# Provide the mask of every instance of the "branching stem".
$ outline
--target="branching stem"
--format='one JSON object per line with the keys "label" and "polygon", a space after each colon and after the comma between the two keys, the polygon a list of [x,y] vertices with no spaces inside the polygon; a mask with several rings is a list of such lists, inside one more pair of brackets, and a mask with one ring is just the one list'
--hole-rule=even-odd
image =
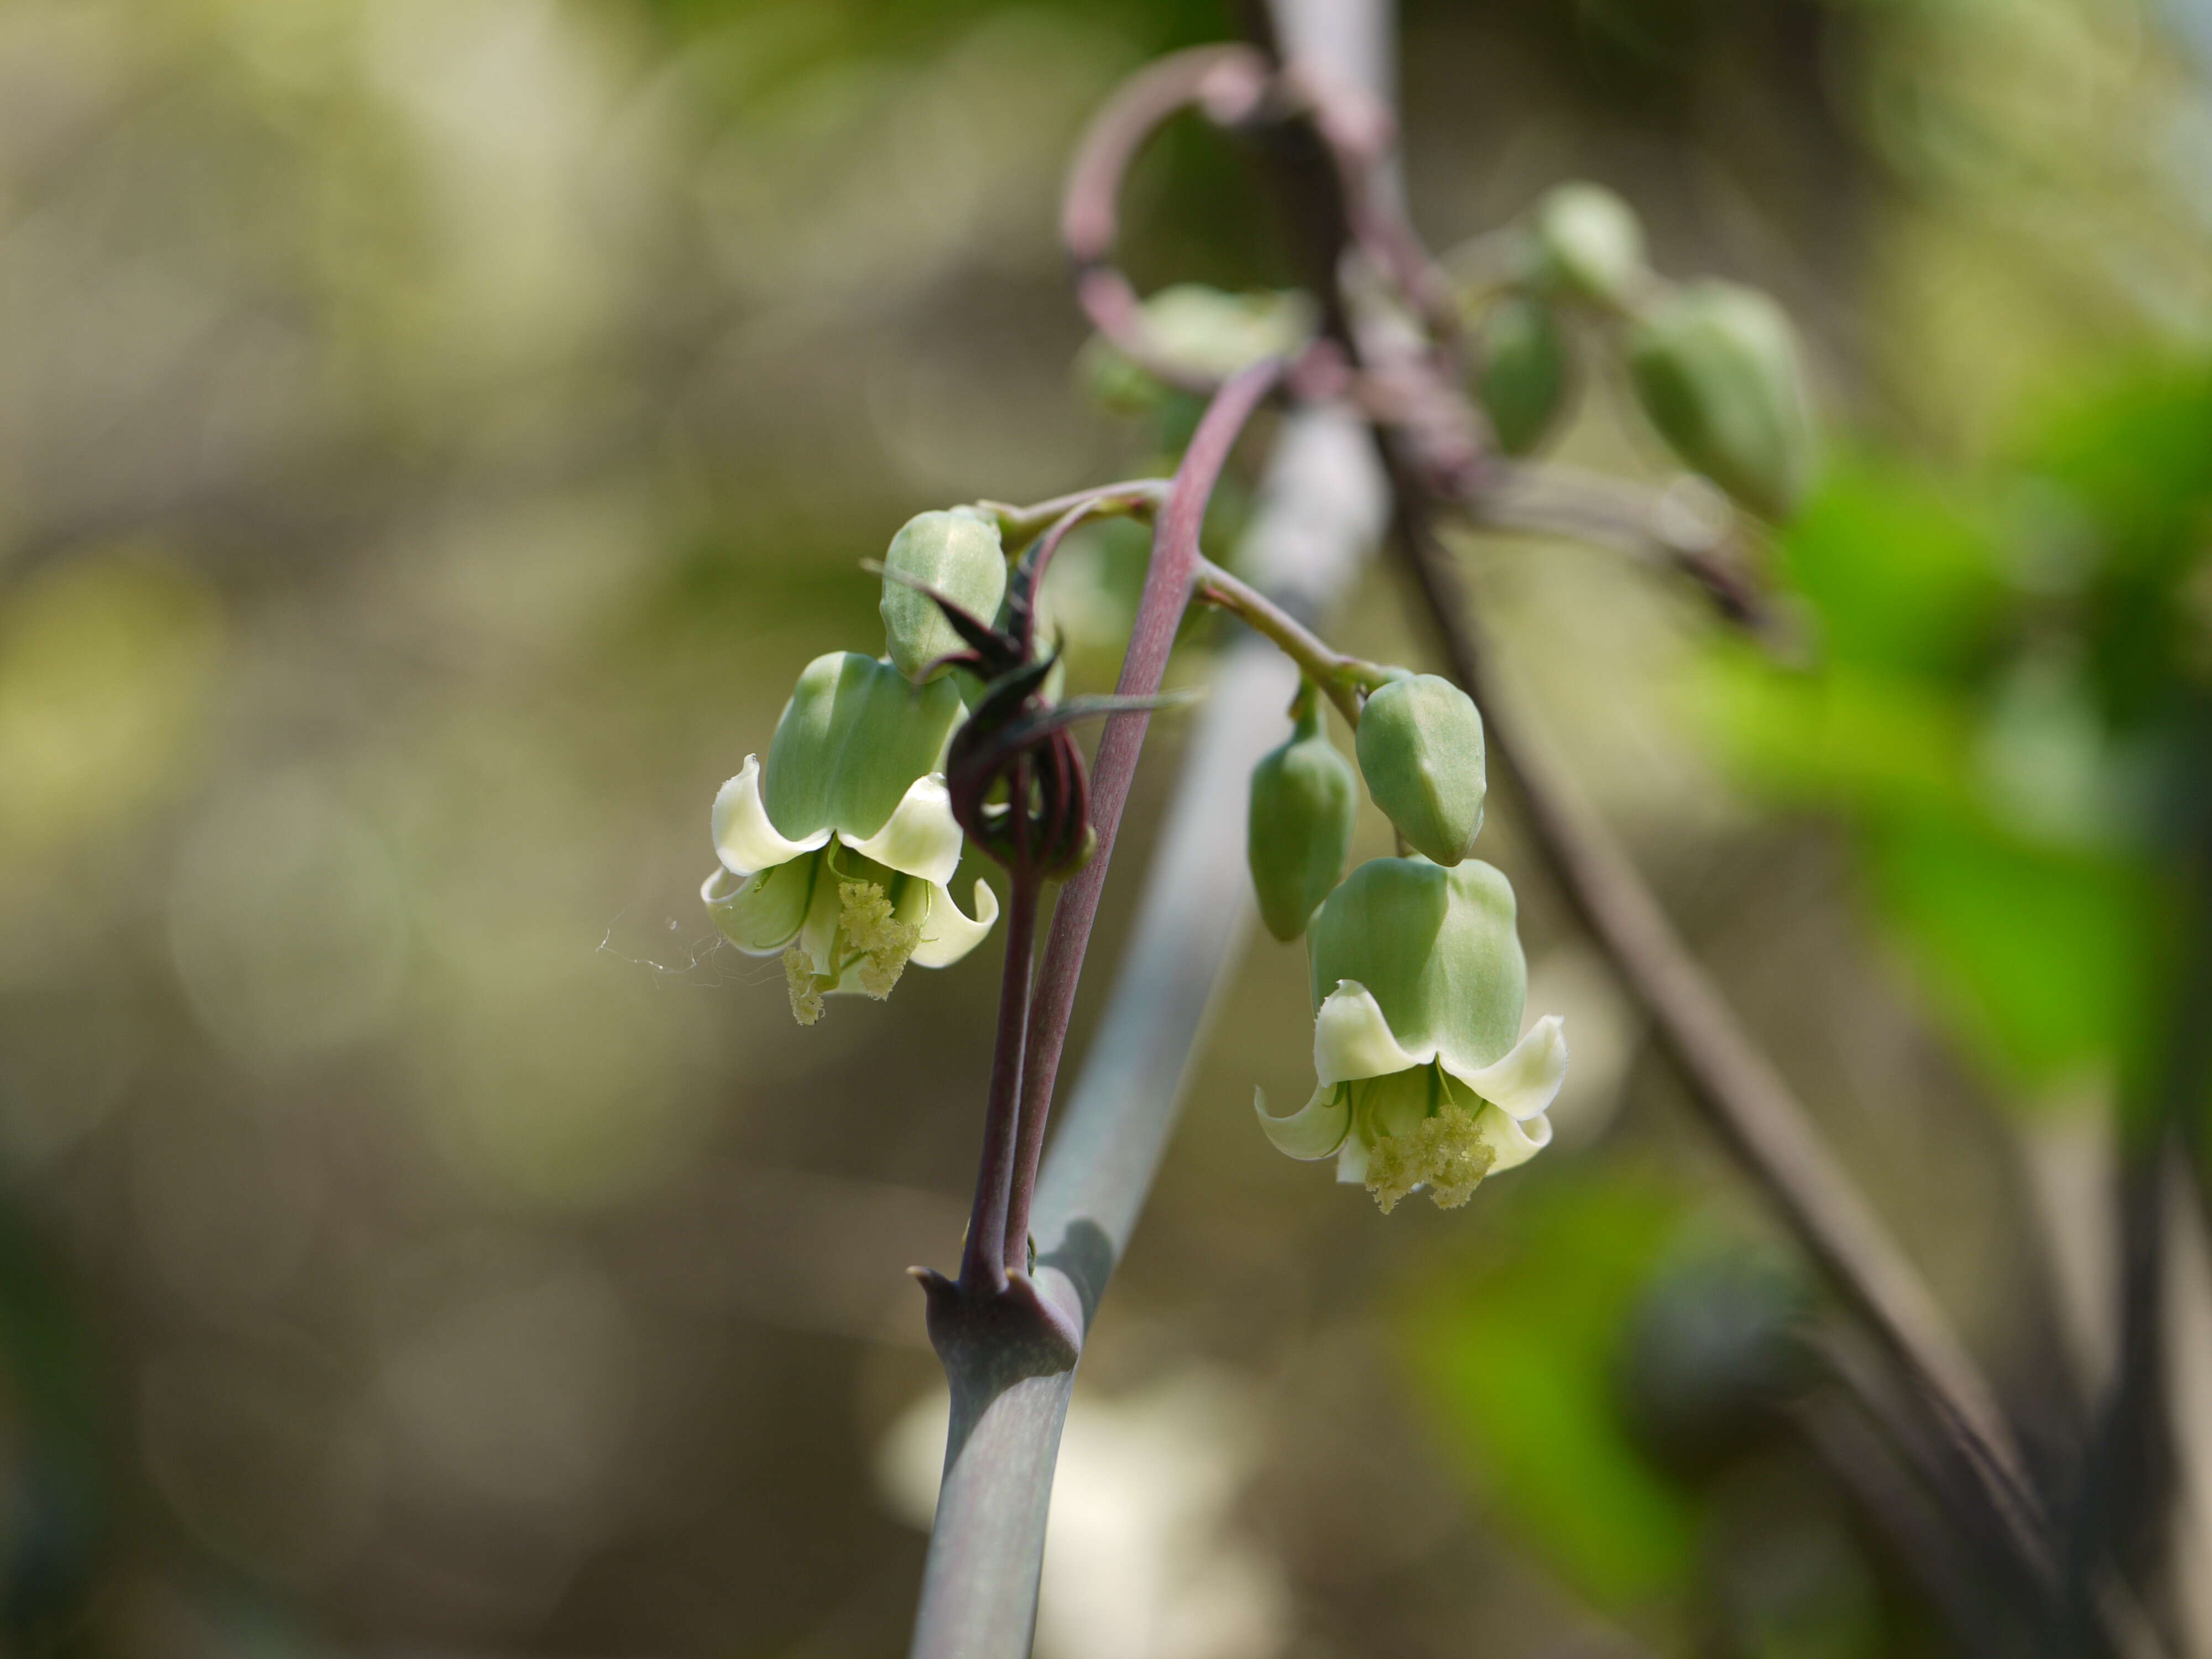
{"label": "branching stem", "polygon": [[1078,507],[1088,507],[1087,517],[1130,516],[1149,518],[1168,495],[1173,480],[1166,478],[1144,478],[1094,487],[1024,507],[988,500],[973,503],[975,510],[997,519],[1005,543],[1014,548],[1047,530],[1054,521]]}

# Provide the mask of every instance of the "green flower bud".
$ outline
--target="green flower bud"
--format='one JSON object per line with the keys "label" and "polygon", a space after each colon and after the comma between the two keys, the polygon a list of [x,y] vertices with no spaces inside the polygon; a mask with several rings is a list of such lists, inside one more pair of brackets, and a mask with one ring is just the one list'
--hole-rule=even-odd
{"label": "green flower bud", "polygon": [[1649,280],[1643,231],[1635,213],[1620,196],[1605,187],[1584,181],[1557,186],[1538,203],[1532,219],[1538,252],[1537,283],[1541,287],[1612,308],[1626,306]]}
{"label": "green flower bud", "polygon": [[1262,358],[1294,353],[1311,337],[1317,322],[1311,298],[1296,291],[1255,290],[1233,294],[1200,284],[1182,283],[1161,289],[1146,299],[1143,305],[1144,332],[1148,348],[1161,359],[1211,378],[1225,379]]}
{"label": "green flower bud", "polygon": [[1411,848],[1444,866],[1456,865],[1467,857],[1482,823],[1486,781],[1483,728],[1475,704],[1462,690],[1435,675],[1417,675],[1389,684],[1367,698],[1356,737],[1359,768],[1372,798]]}
{"label": "green flower bud", "polygon": [[959,960],[987,933],[997,914],[997,902],[984,882],[975,884],[975,918],[960,911],[948,888],[964,845],[939,766],[963,710],[957,688],[947,678],[914,687],[888,662],[853,653],[829,653],[807,665],[777,725],[765,766],[753,755],[716,795],[710,823],[720,866],[702,888],[702,898],[727,940],[750,955],[782,955],[794,1017],[810,1025],[820,1016],[823,995],[849,991],[884,998],[909,963],[935,969]]}
{"label": "green flower bud", "polygon": [[933,599],[897,577],[905,576],[938,590],[988,623],[995,618],[1007,584],[1006,563],[997,522],[966,507],[918,514],[896,532],[884,557],[885,574],[879,608],[885,628],[890,657],[904,676],[917,679],[933,661],[963,649],[963,642]]}
{"label": "green flower bud", "polygon": [[[1156,360],[1204,379],[1222,380],[1267,356],[1292,355],[1311,339],[1318,324],[1314,302],[1303,293],[1261,290],[1234,294],[1201,284],[1182,283],[1161,289],[1142,302],[1144,349]],[[1090,394],[1110,411],[1123,414],[1147,413],[1162,403],[1167,391],[1153,376],[1103,337],[1094,337],[1079,356],[1078,375]]]}
{"label": "green flower bud", "polygon": [[1564,1080],[1567,1058],[1561,1020],[1549,1016],[1521,1036],[1527,981],[1510,884],[1493,866],[1472,860],[1449,870],[1419,859],[1380,859],[1362,866],[1321,906],[1310,935],[1317,1089],[1301,1111],[1277,1119],[1255,1098],[1262,1126],[1278,1148],[1297,1158],[1337,1158],[1339,1180],[1365,1184],[1386,1212],[1410,1192],[1425,1188],[1440,1208],[1463,1204],[1483,1178],[1531,1158],[1553,1135],[1545,1112]]}
{"label": "green flower bud", "polygon": [[1261,758],[1251,776],[1248,830],[1248,860],[1263,924],[1276,939],[1286,942],[1297,939],[1341,876],[1352,838],[1358,793],[1351,768],[1326,735],[1316,699],[1300,717],[1291,738]]}
{"label": "green flower bud", "polygon": [[1478,332],[1479,364],[1475,389],[1504,452],[1517,456],[1534,449],[1550,429],[1565,404],[1568,381],[1568,357],[1555,311],[1540,300],[1511,295],[1494,305],[1484,319]]}
{"label": "green flower bud", "polygon": [[1711,281],[1679,289],[1655,305],[1639,321],[1632,335],[1630,364],[1635,389],[1647,417],[1680,459],[1753,510],[1773,519],[1785,518],[1801,498],[1813,467],[1814,434],[1793,328],[1784,312],[1768,295],[1740,286]]}

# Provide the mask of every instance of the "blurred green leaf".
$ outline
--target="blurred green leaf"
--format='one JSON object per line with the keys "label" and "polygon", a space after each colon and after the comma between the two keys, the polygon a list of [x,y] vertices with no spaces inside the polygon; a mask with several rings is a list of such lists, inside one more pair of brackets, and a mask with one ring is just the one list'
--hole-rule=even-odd
{"label": "blurred green leaf", "polygon": [[2094,515],[2112,556],[2125,564],[2162,568],[2203,555],[2212,501],[2212,362],[2153,361],[2118,369],[2090,388],[2073,387],[2034,420],[2021,456],[2022,466],[2061,485]]}
{"label": "blurred green leaf", "polygon": [[1615,1395],[1616,1365],[1626,1320],[1680,1219],[1679,1201],[1650,1183],[1614,1176],[1532,1192],[1516,1237],[1486,1255],[1481,1272],[1440,1277],[1422,1285],[1405,1307],[1401,1345],[1431,1412],[1469,1476],[1553,1571],[1597,1605],[1618,1613],[1675,1599],[1686,1591],[1695,1564],[1697,1521],[1692,1502],[1637,1449]]}
{"label": "blurred green leaf", "polygon": [[1928,815],[1887,823],[1869,836],[1866,851],[1872,884],[1881,905],[1908,940],[1944,1006],[2002,1067],[2021,1081],[2048,1084],[2113,1054],[2129,1036],[2142,996],[2152,890],[2148,872],[2123,860],[2031,845],[1961,818]]}
{"label": "blurred green leaf", "polygon": [[1970,666],[1984,652],[2002,589],[1997,561],[1990,536],[1967,511],[1930,483],[1900,469],[1863,459],[1831,466],[1827,477],[1782,538],[1780,550],[1784,573],[1817,613],[1821,648],[1830,661],[1939,675]]}

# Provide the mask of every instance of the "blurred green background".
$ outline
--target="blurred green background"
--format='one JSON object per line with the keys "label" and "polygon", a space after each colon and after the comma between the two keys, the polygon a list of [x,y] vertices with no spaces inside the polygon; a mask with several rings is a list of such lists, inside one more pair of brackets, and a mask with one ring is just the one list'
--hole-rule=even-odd
{"label": "blurred green background", "polygon": [[[1062,164],[1087,112],[1147,56],[1234,27],[1213,0],[3,0],[0,54],[0,1650],[9,1653],[847,1656],[902,1651],[940,1442],[909,1263],[955,1258],[987,1063],[995,952],[795,1028],[775,965],[720,951],[696,901],[712,790],[765,740],[796,670],[822,650],[877,647],[871,557],[912,511],[975,497],[1029,500],[1160,465],[1150,435],[1085,405],[1054,216]],[[2003,1379],[2095,1358],[2100,1146],[2147,955],[2155,776],[2203,673],[2212,256],[2212,14],[2200,0],[1407,0],[1401,44],[1412,202],[1439,246],[1491,228],[1563,177],[1601,179],[1644,213],[1662,267],[1766,286],[1805,329],[1836,459],[1781,562],[1828,654],[1818,676],[1776,675],[1717,641],[1689,597],[1601,553],[1520,539],[1466,544],[1482,600],[1578,772]],[[1948,1650],[1917,1587],[1787,1426],[1788,1327],[1810,1293],[1534,865],[1509,804],[1482,848],[1520,882],[1534,1011],[1565,1012],[1575,1054],[1555,1152],[1455,1215],[1373,1206],[1266,1146],[1247,1102],[1302,1097],[1310,1070],[1302,952],[1257,940],[1225,993],[1156,1199],[1093,1341],[1066,1445],[1040,1639],[1048,1659],[1670,1653],[1843,1656]],[[1133,180],[1131,265],[1140,282],[1280,283],[1289,267],[1249,156],[1195,126],[1174,128]],[[1079,682],[1109,680],[1142,539],[1102,532],[1055,573]],[[1589,376],[1564,454],[1635,476],[1665,471],[1610,379]],[[1337,630],[1363,656],[1418,659],[1423,640],[1379,568]],[[1164,720],[1133,811],[1149,823],[1180,732]],[[2047,1279],[2079,1316],[2054,1333],[2022,1297]]]}

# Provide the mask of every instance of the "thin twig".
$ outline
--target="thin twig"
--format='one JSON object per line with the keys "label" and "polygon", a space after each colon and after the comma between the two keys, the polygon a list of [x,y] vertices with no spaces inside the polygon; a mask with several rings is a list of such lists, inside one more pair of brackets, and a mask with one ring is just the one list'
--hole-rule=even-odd
{"label": "thin twig", "polygon": [[1558,464],[1508,461],[1489,457],[1453,501],[1474,524],[1498,531],[1562,536],[1607,546],[1638,560],[1677,571],[1699,586],[1722,618],[1753,634],[1779,654],[1793,655],[1796,648],[1770,596],[1753,575],[1747,539],[1735,509],[1718,491],[1686,475],[1658,489]]}
{"label": "thin twig", "polygon": [[1335,651],[1273,600],[1210,562],[1200,559],[1193,599],[1235,614],[1297,663],[1306,679],[1327,694],[1349,726],[1356,729],[1359,723],[1362,694],[1377,689],[1393,676],[1389,669]]}
{"label": "thin twig", "polygon": [[1061,238],[1074,265],[1078,301],[1095,327],[1122,353],[1165,384],[1202,393],[1214,389],[1211,378],[1195,374],[1153,351],[1145,328],[1141,301],[1133,285],[1111,259],[1118,235],[1120,190],[1127,168],[1154,131],[1177,111],[1196,105],[1219,124],[1243,118],[1256,110],[1271,82],[1271,68],[1263,54],[1245,45],[1193,47],[1158,60],[1124,82],[1101,108],[1079,144],[1065,186],[1061,221]]}
{"label": "thin twig", "polygon": [[996,519],[1005,542],[1013,548],[1046,530],[1057,518],[1078,507],[1087,507],[1091,516],[1147,516],[1165,499],[1173,480],[1156,477],[1126,481],[1088,489],[1024,507],[988,500],[973,503],[975,509]]}

